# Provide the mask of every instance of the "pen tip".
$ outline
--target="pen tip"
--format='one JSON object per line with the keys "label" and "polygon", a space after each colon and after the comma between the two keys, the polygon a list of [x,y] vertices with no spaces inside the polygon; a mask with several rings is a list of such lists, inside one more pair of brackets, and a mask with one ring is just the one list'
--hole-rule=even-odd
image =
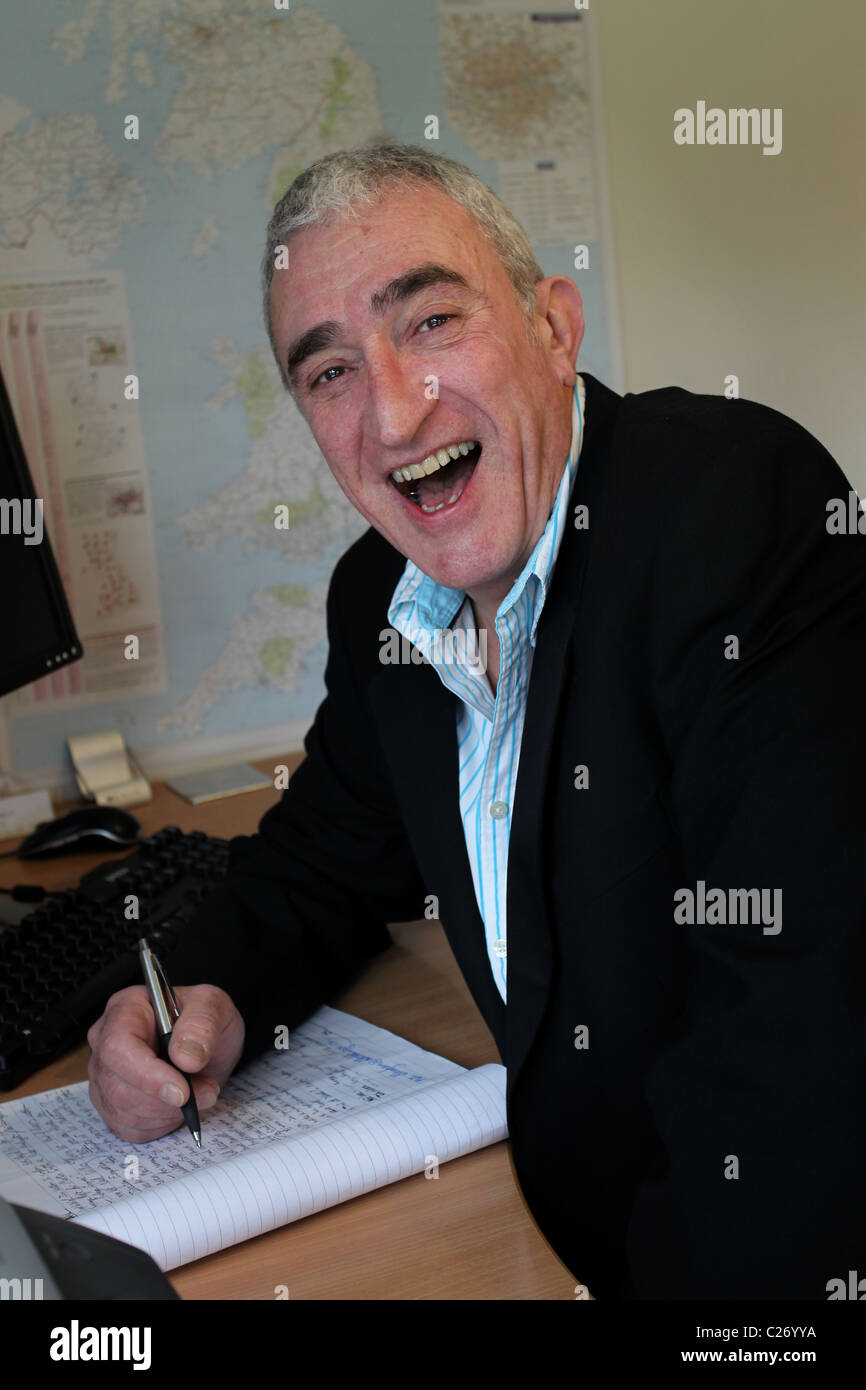
{"label": "pen tip", "polygon": [[193,1137],[199,1148],[201,1148],[201,1137],[199,1131],[192,1131]]}

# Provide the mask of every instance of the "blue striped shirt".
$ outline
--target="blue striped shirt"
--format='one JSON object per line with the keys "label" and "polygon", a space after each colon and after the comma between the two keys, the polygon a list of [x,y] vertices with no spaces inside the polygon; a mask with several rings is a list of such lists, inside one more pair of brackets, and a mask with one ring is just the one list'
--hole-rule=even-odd
{"label": "blue striped shirt", "polygon": [[459,759],[459,803],[470,867],[493,975],[502,998],[506,999],[507,961],[506,905],[507,865],[511,817],[536,633],[564,531],[582,441],[585,412],[585,385],[578,375],[574,394],[572,442],[548,522],[523,570],[496,612],[495,626],[500,646],[500,670],[495,697],[483,669],[472,609],[465,592],[440,586],[409,560],[393,593],[387,621],[430,661],[445,686],[458,696],[457,736]]}

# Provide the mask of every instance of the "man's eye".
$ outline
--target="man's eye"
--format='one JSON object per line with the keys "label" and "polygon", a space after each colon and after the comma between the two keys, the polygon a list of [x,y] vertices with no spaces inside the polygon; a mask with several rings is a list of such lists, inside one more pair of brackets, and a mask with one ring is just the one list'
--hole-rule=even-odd
{"label": "man's eye", "polygon": [[326,378],[326,385],[328,381],[334,381],[339,377],[329,376],[330,373],[342,373],[344,368],[336,366],[332,366],[323,370],[318,376],[314,378],[310,384],[311,389],[315,389],[316,386]]}
{"label": "man's eye", "polygon": [[455,316],[451,314],[435,314],[427,317],[419,326],[419,331],[425,331],[424,325],[433,323],[438,320],[437,327],[439,323],[445,323]]}

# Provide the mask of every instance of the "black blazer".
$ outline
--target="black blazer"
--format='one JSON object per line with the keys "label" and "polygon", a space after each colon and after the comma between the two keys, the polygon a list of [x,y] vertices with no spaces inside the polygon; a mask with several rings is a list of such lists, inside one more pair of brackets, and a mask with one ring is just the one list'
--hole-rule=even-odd
{"label": "black blazer", "polygon": [[[271,1045],[277,1023],[295,1027],[390,942],[386,922],[421,918],[426,894],[437,894],[443,929],[507,1067],[509,1124],[515,1168],[534,1219],[567,1266],[598,1298],[827,1298],[827,1281],[866,1270],[866,737],[866,538],[827,534],[827,501],[848,495],[850,485],[826,451],[800,426],[766,407],[669,388],[621,398],[587,374],[586,432],[571,505],[588,507],[588,528],[566,530],[537,636],[511,829],[508,874],[508,1007],[499,998],[487,956],[459,815],[455,699],[430,665],[382,666],[379,639],[405,559],[371,529],[338,562],[329,592],[327,694],[305,743],[308,756],[256,835],[232,840],[230,882],[209,901],[169,966],[176,980],[222,984],[247,1019],[244,1061]],[[782,931],[765,933],[762,923],[680,925],[675,919],[675,892],[710,888],[782,890]],[[578,766],[588,767],[589,787],[575,787]]]}

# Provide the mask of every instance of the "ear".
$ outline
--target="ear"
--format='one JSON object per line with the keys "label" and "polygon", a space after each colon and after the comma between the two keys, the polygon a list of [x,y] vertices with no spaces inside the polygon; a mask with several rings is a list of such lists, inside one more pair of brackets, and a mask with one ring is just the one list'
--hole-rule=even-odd
{"label": "ear", "polygon": [[584,322],[581,296],[578,287],[568,276],[555,275],[536,283],[536,325],[541,343],[549,358],[558,379],[563,386],[573,387],[576,378],[575,365],[584,330]]}

